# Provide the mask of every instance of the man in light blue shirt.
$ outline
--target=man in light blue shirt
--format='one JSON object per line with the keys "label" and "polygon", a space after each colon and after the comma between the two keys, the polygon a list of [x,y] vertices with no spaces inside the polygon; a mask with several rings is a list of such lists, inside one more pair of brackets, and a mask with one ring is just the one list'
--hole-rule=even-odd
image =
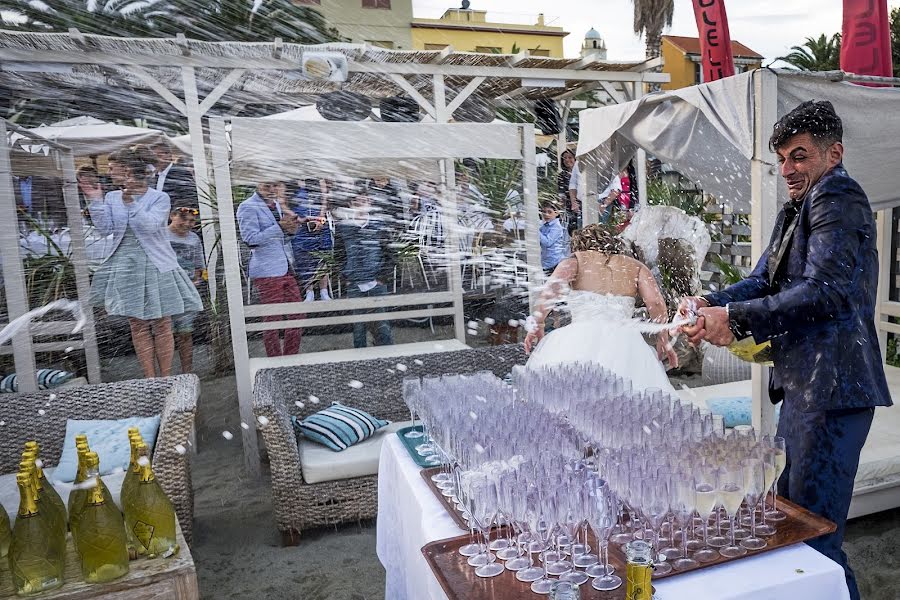
{"label": "man in light blue shirt", "polygon": [[[298,283],[290,266],[285,245],[285,234],[292,235],[296,232],[298,224],[297,215],[282,206],[284,199],[284,184],[268,182],[258,184],[256,192],[240,204],[237,211],[237,220],[241,238],[250,247],[249,276],[259,293],[260,301],[265,304],[298,302],[302,301]],[[296,354],[300,351],[301,329],[290,328],[284,330],[284,341],[280,339],[278,330],[266,330],[263,335],[265,349],[268,357]],[[284,317],[274,315],[266,317],[266,322],[286,319],[291,320],[303,318],[297,314]]]}
{"label": "man in light blue shirt", "polygon": [[567,233],[559,220],[559,209],[555,202],[544,202],[541,209],[544,222],[539,229],[541,252],[541,263],[546,275],[550,275],[559,263],[569,255],[569,241]]}

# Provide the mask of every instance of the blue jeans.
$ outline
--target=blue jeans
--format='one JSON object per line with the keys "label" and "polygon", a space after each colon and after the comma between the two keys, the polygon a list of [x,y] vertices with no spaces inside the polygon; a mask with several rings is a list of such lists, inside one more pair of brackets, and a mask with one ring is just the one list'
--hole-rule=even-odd
{"label": "blue jeans", "polygon": [[[369,325],[374,325],[374,340],[376,346],[389,345],[394,344],[389,320],[375,322],[362,322],[354,323],[353,330],[353,340],[355,348],[363,348],[367,346],[367,330]],[[379,284],[367,292],[362,292],[356,283],[349,282],[347,296],[351,298],[370,298],[388,295],[387,285]],[[386,312],[382,307],[378,309],[371,309],[357,310],[352,314],[369,314]]]}

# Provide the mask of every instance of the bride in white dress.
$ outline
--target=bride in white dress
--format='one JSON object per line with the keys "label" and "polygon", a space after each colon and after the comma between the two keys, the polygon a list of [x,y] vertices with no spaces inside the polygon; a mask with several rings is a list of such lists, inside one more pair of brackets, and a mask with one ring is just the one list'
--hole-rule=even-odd
{"label": "bride in white dress", "polygon": [[[664,299],[649,269],[637,260],[623,255],[624,244],[608,230],[595,224],[573,233],[572,256],[559,263],[539,300],[535,313],[536,327],[525,338],[526,351],[532,353],[525,367],[534,368],[560,364],[593,362],[632,381],[634,390],[655,388],[674,393],[661,361],[667,359],[671,367],[677,366],[677,357],[671,347],[667,330],[656,334],[656,353],[646,342],[640,330],[632,319],[636,297],[640,296],[654,323],[666,323],[668,317]],[[571,324],[544,334],[544,318],[560,300],[566,302],[572,317]]]}

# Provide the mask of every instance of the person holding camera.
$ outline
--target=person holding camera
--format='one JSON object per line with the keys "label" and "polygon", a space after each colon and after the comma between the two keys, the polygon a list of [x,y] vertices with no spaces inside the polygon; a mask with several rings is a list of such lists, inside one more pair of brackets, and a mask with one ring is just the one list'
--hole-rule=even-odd
{"label": "person holding camera", "polygon": [[[286,247],[285,235],[294,235],[299,227],[298,216],[283,207],[285,185],[281,182],[263,182],[258,184],[256,192],[240,204],[237,210],[237,220],[241,238],[250,247],[249,277],[258,290],[261,303],[269,304],[301,301],[300,289],[291,268]],[[266,330],[263,335],[265,349],[268,357],[295,354],[299,352],[302,330],[298,328],[286,328],[284,332],[283,343],[278,330]],[[265,318],[265,322],[300,319],[302,315],[270,315]]]}
{"label": "person holding camera", "polygon": [[294,268],[305,296],[305,302],[315,301],[315,288],[318,283],[320,299],[324,301],[331,300],[328,289],[329,279],[327,274],[322,274],[322,252],[330,252],[333,248],[333,240],[327,217],[327,203],[322,182],[316,178],[301,181],[289,206],[298,219],[298,228],[291,241],[294,259]]}

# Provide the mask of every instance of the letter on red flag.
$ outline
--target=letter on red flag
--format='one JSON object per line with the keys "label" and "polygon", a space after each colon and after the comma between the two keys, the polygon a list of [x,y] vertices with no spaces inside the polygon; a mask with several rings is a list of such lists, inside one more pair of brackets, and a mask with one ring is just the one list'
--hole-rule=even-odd
{"label": "letter on red flag", "polygon": [[843,71],[860,75],[892,77],[892,63],[888,9],[886,0],[843,0],[843,18],[840,66]]}
{"label": "letter on red flag", "polygon": [[734,75],[735,71],[729,30],[724,0],[693,0],[694,11],[700,38],[700,45],[702,56],[703,81],[707,82]]}

